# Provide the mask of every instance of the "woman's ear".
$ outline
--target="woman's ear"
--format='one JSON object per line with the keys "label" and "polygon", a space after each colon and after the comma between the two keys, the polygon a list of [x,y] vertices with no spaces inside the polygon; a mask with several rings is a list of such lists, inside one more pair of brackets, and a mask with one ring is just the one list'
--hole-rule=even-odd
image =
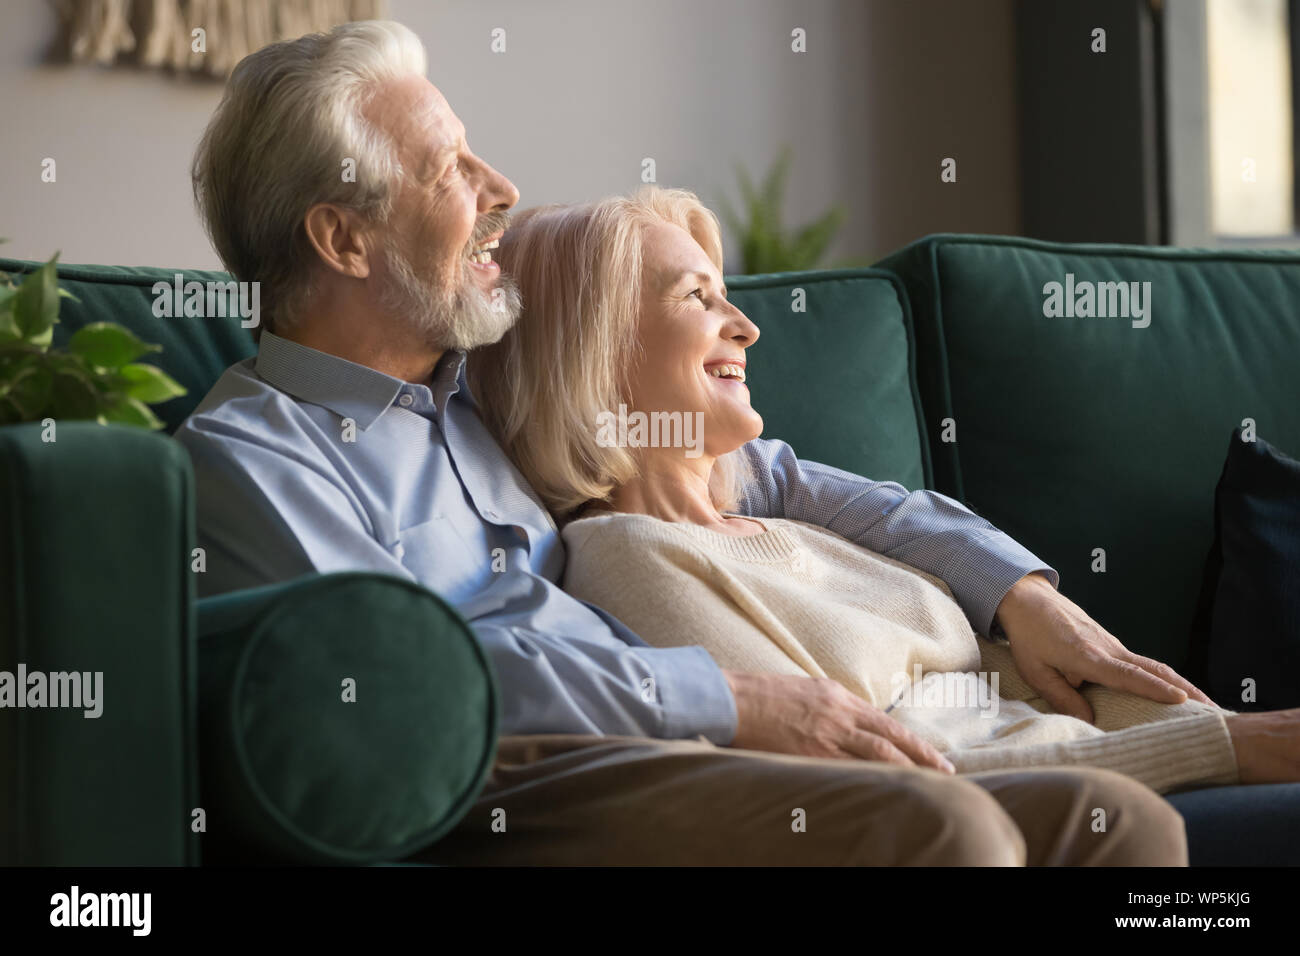
{"label": "woman's ear", "polygon": [[353,278],[367,278],[371,270],[370,260],[372,236],[354,212],[329,203],[319,203],[310,208],[304,218],[304,227],[308,239],[324,266],[334,272]]}

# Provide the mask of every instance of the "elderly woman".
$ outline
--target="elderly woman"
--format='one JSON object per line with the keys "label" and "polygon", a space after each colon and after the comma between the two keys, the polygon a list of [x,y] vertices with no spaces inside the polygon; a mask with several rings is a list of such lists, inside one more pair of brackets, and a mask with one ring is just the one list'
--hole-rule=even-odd
{"label": "elderly woman", "polygon": [[931,743],[962,772],[1040,765],[1089,765],[1123,772],[1162,792],[1199,785],[1297,779],[1297,711],[1282,712],[1284,733],[1264,745],[1279,748],[1240,766],[1231,722],[1272,715],[1242,715],[1193,700],[1168,705],[1094,685],[1085,690],[1097,724],[1056,713],[1020,678],[1007,645],[976,634],[944,581],[822,529],[791,520],[756,520],[732,512],[746,478],[736,450],[763,430],[746,384],[746,350],[759,339],[759,329],[726,298],[718,221],[691,192],[654,188],[585,206],[550,206],[522,213],[503,239],[497,259],[519,282],[525,307],[522,319],[500,343],[475,354],[471,373],[490,428],[560,521],[568,554],[565,589],[612,612],[654,646],[703,645],[724,669],[833,678]]}

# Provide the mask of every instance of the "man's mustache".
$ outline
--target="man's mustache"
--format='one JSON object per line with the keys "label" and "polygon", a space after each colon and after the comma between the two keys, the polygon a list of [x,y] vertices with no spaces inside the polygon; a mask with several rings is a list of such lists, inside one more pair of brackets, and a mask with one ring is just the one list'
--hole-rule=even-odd
{"label": "man's mustache", "polygon": [[483,215],[478,220],[472,237],[467,247],[468,252],[491,236],[508,228],[510,220],[509,214],[502,211],[495,211]]}

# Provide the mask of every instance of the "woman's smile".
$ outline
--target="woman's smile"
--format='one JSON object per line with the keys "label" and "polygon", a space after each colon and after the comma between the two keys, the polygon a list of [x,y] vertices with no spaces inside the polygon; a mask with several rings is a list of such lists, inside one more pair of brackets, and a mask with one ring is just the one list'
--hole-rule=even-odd
{"label": "woman's smile", "polygon": [[745,359],[738,360],[720,360],[706,363],[704,369],[714,378],[721,382],[743,385],[746,381]]}

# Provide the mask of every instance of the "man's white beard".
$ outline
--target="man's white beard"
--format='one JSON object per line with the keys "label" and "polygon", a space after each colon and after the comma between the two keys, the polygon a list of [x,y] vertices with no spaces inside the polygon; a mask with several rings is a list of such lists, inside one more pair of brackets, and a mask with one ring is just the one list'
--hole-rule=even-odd
{"label": "man's white beard", "polygon": [[497,342],[516,323],[521,311],[521,297],[513,277],[502,274],[490,295],[483,292],[471,272],[468,258],[462,257],[456,289],[447,289],[428,275],[421,276],[402,252],[395,237],[390,233],[386,239],[384,250],[386,274],[381,295],[381,304],[398,316],[404,318],[427,337],[431,345],[442,350],[468,350]]}

